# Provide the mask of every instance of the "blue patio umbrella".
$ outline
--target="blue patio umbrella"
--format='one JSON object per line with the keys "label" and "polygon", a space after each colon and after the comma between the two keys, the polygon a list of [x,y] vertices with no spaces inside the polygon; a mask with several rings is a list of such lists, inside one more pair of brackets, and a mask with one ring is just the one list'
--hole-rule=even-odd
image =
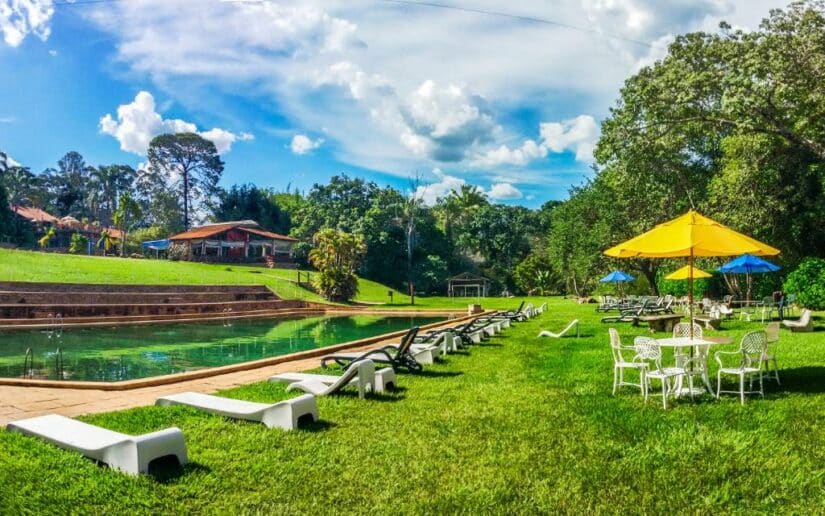
{"label": "blue patio umbrella", "polygon": [[620,296],[624,296],[623,295],[621,284],[627,282],[633,281],[636,279],[634,277],[624,272],[619,270],[615,270],[604,277],[600,279],[600,282],[607,283],[617,283],[619,288],[619,292]]}
{"label": "blue patio umbrella", "polygon": [[745,300],[750,301],[751,285],[751,279],[750,274],[755,273],[761,273],[774,272],[780,270],[780,267],[770,262],[759,257],[748,254],[744,254],[719,267],[717,270],[723,273],[742,274],[746,274],[747,291]]}
{"label": "blue patio umbrella", "polygon": [[615,270],[604,277],[600,279],[600,282],[607,283],[617,283],[634,281],[636,279],[634,277],[624,272],[619,270]]}
{"label": "blue patio umbrella", "polygon": [[748,254],[744,254],[719,267],[717,270],[723,273],[746,273],[744,274],[774,272],[780,270],[780,267],[759,257]]}

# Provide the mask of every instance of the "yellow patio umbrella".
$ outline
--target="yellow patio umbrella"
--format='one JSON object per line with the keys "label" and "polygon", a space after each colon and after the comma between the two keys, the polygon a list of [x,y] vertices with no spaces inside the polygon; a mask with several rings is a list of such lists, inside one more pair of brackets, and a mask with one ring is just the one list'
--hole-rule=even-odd
{"label": "yellow patio umbrella", "polygon": [[665,279],[672,280],[684,280],[692,278],[696,279],[699,278],[709,278],[713,276],[711,274],[690,265],[687,265],[665,276]]}
{"label": "yellow patio umbrella", "polygon": [[693,267],[694,257],[712,257],[735,256],[746,253],[758,256],[770,256],[779,254],[780,250],[763,243],[731,229],[690,209],[686,214],[669,221],[658,225],[649,231],[606,250],[605,255],[618,258],[632,258],[636,257],[659,258],[688,257],[690,270],[688,276],[689,283],[690,317],[693,322]]}

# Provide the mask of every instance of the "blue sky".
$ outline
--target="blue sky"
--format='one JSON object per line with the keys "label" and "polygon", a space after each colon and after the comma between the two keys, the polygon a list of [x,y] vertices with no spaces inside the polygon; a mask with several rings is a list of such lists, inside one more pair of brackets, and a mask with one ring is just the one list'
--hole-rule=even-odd
{"label": "blue sky", "polygon": [[[694,30],[714,30],[722,18],[741,28],[754,28],[771,7],[782,7],[783,2],[734,0],[570,0],[554,2],[527,0],[516,4],[483,0],[444,2],[459,9],[442,9],[386,0],[324,0],[300,2],[193,0],[100,1],[80,6],[85,0],[0,0],[0,141],[0,149],[38,173],[71,149],[81,152],[89,164],[126,163],[137,166],[145,162],[145,143],[161,132],[192,129],[215,141],[226,162],[223,184],[251,182],[261,186],[303,189],[341,172],[406,189],[416,174],[427,184],[419,191],[429,202],[466,182],[480,186],[496,201],[534,206],[565,197],[568,187],[588,178],[600,120],[607,114],[625,78],[661,56],[673,35]],[[549,24],[474,10],[549,20]]]}

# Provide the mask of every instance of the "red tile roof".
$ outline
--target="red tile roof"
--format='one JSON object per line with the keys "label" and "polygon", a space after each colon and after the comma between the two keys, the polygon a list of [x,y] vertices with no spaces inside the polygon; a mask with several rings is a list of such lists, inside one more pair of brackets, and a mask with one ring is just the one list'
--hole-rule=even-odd
{"label": "red tile roof", "polygon": [[298,239],[284,235],[254,228],[249,228],[243,227],[239,230],[253,234],[279,240],[298,242]]}
{"label": "red tile roof", "polygon": [[222,233],[230,229],[234,229],[269,238],[280,240],[297,242],[298,240],[294,238],[256,228],[244,227],[238,223],[226,223],[224,224],[215,224],[191,229],[188,231],[169,237],[169,240],[176,241],[206,238]]}
{"label": "red tile roof", "polygon": [[55,224],[59,222],[59,219],[44,211],[38,208],[32,207],[26,207],[18,205],[12,205],[11,208],[16,214],[32,222],[45,223],[50,223]]}
{"label": "red tile roof", "polygon": [[201,238],[206,238],[223,232],[234,227],[232,224],[217,224],[191,229],[188,231],[169,237],[169,240],[187,240]]}

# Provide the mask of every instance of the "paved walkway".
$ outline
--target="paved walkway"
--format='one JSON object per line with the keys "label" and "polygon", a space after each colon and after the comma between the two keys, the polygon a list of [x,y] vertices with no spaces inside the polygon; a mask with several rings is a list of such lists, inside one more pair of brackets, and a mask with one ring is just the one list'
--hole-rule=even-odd
{"label": "paved walkway", "polygon": [[[264,381],[269,377],[280,372],[295,372],[318,368],[321,359],[315,358],[299,360],[243,371],[205,378],[185,381],[173,384],[140,388],[123,391],[107,391],[79,389],[5,386],[0,385],[0,426],[4,426],[10,421],[52,413],[69,416],[112,411],[153,404],[158,397],[188,391],[209,393],[240,385]],[[365,346],[353,348],[353,350],[376,348],[398,340],[394,338]],[[449,326],[456,323],[448,323],[442,326]]]}

